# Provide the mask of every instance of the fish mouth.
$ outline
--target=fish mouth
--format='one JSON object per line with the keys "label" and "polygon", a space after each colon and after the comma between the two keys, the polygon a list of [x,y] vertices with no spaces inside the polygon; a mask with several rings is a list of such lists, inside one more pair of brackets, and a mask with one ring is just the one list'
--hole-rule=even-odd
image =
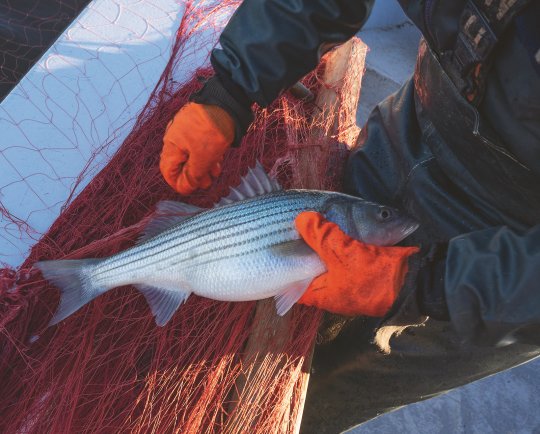
{"label": "fish mouth", "polygon": [[420,225],[418,222],[409,218],[408,221],[402,229],[401,232],[399,240],[397,242],[401,241],[417,230]]}

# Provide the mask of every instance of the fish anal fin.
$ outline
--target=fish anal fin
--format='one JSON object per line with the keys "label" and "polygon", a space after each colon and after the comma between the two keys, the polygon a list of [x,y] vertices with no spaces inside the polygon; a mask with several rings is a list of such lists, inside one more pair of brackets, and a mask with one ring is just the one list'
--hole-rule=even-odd
{"label": "fish anal fin", "polygon": [[277,191],[282,189],[278,182],[275,178],[271,178],[265,171],[258,160],[254,168],[249,168],[248,172],[241,180],[239,185],[230,189],[229,195],[221,199],[215,206],[223,206],[235,202],[255,197]]}
{"label": "fish anal fin", "polygon": [[313,279],[310,276],[310,278],[294,282],[284,288],[279,294],[275,296],[277,314],[283,317],[302,296]]}
{"label": "fish anal fin", "polygon": [[181,304],[189,297],[190,292],[177,289],[162,288],[154,286],[140,284],[134,286],[143,293],[150,307],[156,323],[159,326],[164,326],[172,317]]}

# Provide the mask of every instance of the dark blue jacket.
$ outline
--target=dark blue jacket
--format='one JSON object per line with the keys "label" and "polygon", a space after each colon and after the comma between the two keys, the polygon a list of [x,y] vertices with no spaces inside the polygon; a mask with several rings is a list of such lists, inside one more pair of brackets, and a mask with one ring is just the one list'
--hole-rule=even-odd
{"label": "dark blue jacket", "polygon": [[[463,33],[464,19],[474,22],[465,10],[480,1],[402,0],[403,9],[422,32],[432,53],[471,108],[471,113],[477,113],[493,138],[489,150],[479,146],[472,150],[465,137],[455,146],[454,132],[444,120],[452,110],[444,108],[444,95],[440,96],[442,104],[430,114],[453,155],[438,161],[444,172],[452,173],[459,163],[485,191],[480,196],[488,205],[482,211],[482,203],[475,195],[469,218],[465,216],[459,230],[449,230],[441,239],[423,240],[425,249],[432,256],[423,260],[412,284],[418,292],[418,302],[422,312],[440,319],[450,319],[458,332],[469,340],[491,344],[499,342],[529,325],[540,323],[540,179],[540,94],[538,30],[540,26],[539,2],[521,7],[508,23],[500,23],[495,43],[489,50],[479,44],[482,68],[473,65],[463,72],[452,70],[457,59],[463,63]],[[249,123],[249,105],[254,102],[266,107],[282,92],[314,68],[324,52],[356,34],[368,17],[374,1],[362,0],[246,0],[238,9],[221,35],[221,47],[212,53],[212,63],[225,96],[216,101],[210,85],[197,97],[199,101],[215,103],[230,109],[244,127]],[[494,208],[488,227],[476,225],[474,214],[487,213]],[[460,181],[460,201],[464,200],[468,187],[465,181]],[[476,76],[460,77],[460,72],[469,73],[473,69],[482,71]],[[426,88],[427,99],[420,104],[430,105],[431,82]],[[417,89],[425,85],[423,77],[417,75]],[[509,2],[493,1],[492,7],[502,7]],[[440,197],[432,208],[442,207]],[[471,81],[479,87],[471,91]],[[425,217],[422,223],[429,227],[430,223]],[[452,201],[453,192],[449,192],[447,200]],[[349,182],[358,182],[352,174]],[[388,199],[381,194],[377,200]]]}

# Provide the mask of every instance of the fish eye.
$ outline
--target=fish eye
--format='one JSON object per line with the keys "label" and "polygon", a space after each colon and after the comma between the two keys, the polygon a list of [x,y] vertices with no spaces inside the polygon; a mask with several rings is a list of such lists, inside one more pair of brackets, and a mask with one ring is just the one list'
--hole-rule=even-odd
{"label": "fish eye", "polygon": [[393,213],[391,209],[386,207],[381,207],[378,209],[377,216],[378,220],[381,221],[386,221],[390,219],[393,215]]}

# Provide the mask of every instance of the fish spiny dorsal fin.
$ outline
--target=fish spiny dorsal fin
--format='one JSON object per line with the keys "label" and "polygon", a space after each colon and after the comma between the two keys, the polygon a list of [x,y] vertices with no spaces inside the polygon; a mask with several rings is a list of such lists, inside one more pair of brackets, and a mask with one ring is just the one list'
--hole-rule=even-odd
{"label": "fish spiny dorsal fin", "polygon": [[249,168],[247,174],[242,179],[240,183],[237,187],[231,187],[229,195],[223,198],[215,205],[216,207],[230,204],[235,202],[281,190],[282,189],[278,182],[275,178],[271,178],[265,171],[258,160],[254,168]]}
{"label": "fish spiny dorsal fin", "polygon": [[146,241],[151,238],[154,237],[188,218],[205,210],[204,209],[196,206],[180,202],[167,200],[161,201],[156,205],[156,214],[153,216],[145,227],[137,242],[139,244]]}

